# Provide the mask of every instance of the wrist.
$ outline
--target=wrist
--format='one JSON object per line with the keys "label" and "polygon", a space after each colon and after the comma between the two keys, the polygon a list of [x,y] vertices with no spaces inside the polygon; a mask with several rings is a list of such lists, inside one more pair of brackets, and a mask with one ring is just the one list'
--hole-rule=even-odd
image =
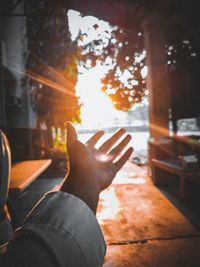
{"label": "wrist", "polygon": [[76,183],[74,177],[72,177],[69,175],[65,180],[60,189],[60,191],[61,191],[72,194],[73,195],[79,198],[86,203],[93,212],[95,215],[96,213],[97,207],[99,199],[99,190],[93,186],[89,185],[85,183]]}

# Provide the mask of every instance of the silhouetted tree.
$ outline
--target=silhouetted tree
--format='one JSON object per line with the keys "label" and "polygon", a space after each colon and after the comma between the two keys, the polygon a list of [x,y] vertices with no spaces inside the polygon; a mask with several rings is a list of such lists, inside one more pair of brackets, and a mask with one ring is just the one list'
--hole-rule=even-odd
{"label": "silhouetted tree", "polygon": [[[148,94],[146,87],[146,83],[144,75],[142,75],[142,71],[145,67],[145,55],[142,30],[138,32],[134,32],[130,30],[123,29],[119,27],[115,26],[111,32],[106,30],[99,39],[93,41],[85,45],[80,46],[82,50],[81,53],[81,58],[79,63],[86,68],[90,68],[96,66],[97,62],[99,62],[103,65],[107,66],[108,65],[112,66],[108,72],[102,80],[102,89],[111,99],[115,108],[119,110],[128,111],[133,104],[141,102],[143,100],[144,96]],[[81,41],[84,36],[84,33],[80,33],[78,39]],[[100,26],[96,24],[92,27],[97,28]]]}
{"label": "silhouetted tree", "polygon": [[70,37],[68,26],[67,9],[56,6],[50,2],[44,1],[30,1],[27,19],[27,31],[28,49],[29,51],[27,59],[27,74],[30,79],[31,89],[31,99],[32,107],[38,115],[38,122],[45,121],[48,126],[52,126],[63,127],[66,120],[76,121],[80,121],[80,106],[79,101],[75,94],[75,87],[77,80],[78,73],[77,68],[77,62],[79,53],[76,41],[72,44]]}
{"label": "silhouetted tree", "polygon": [[168,23],[166,23],[166,51],[167,59],[166,64],[168,67],[168,71],[171,82],[171,88],[173,97],[172,100],[172,113],[174,120],[181,119],[179,118],[195,117],[200,116],[199,102],[200,94],[198,88],[200,81],[200,24],[198,6],[197,2],[194,0],[189,1],[184,0],[179,2],[175,1],[172,6],[169,15]]}

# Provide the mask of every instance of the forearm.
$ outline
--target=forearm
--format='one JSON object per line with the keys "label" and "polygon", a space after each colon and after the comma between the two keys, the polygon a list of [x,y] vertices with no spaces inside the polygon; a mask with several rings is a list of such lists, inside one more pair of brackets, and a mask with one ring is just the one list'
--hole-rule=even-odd
{"label": "forearm", "polygon": [[75,178],[70,176],[66,178],[60,189],[63,192],[69,193],[77,197],[87,204],[89,208],[93,211],[94,215],[96,214],[97,207],[99,199],[99,190],[98,188],[94,188],[95,185],[93,184],[86,184],[74,183],[73,179]]}
{"label": "forearm", "polygon": [[[37,237],[38,242],[44,245],[45,250],[49,251],[51,256],[58,263],[54,266],[64,266],[89,267],[100,267],[103,261],[106,249],[104,239],[97,221],[92,212],[83,201],[69,194],[61,192],[53,192],[46,195],[36,206],[27,217],[23,226],[15,234],[15,238],[8,246],[8,253],[15,241],[17,249],[17,244],[26,232]],[[30,243],[25,237],[24,245],[20,247],[18,249],[32,253],[32,258],[37,257],[37,255],[35,251],[31,249]],[[39,267],[45,265],[36,265]],[[48,256],[44,256],[44,260]],[[21,252],[22,257],[24,252]],[[15,257],[15,252],[12,256]]]}

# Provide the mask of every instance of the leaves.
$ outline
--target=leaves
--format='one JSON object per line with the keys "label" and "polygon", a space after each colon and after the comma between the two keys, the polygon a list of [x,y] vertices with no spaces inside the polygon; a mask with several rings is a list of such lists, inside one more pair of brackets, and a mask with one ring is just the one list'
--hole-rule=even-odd
{"label": "leaves", "polygon": [[[99,61],[102,65],[110,67],[110,69],[102,79],[102,90],[112,101],[115,108],[120,110],[127,111],[131,108],[133,104],[141,102],[146,94],[146,84],[145,77],[143,77],[141,72],[145,64],[145,56],[142,32],[136,33],[131,31],[127,31],[118,27],[114,27],[110,35],[106,30],[102,33],[100,39],[92,41],[85,45],[80,46],[81,50],[81,57],[78,63],[88,69],[95,66]],[[80,34],[77,39],[82,41],[82,34]]]}
{"label": "leaves", "polygon": [[[75,95],[75,87],[78,77],[77,62],[79,55],[79,51],[76,43],[71,42],[68,26],[67,10],[59,7],[55,9],[55,6],[51,6],[52,3],[44,2],[42,6],[37,6],[34,1],[30,3],[29,15],[27,18],[27,28],[28,46],[29,52],[26,66],[28,77],[32,77],[29,82],[31,89],[30,93],[32,106],[38,116],[38,120],[45,120],[47,125],[56,125],[59,127],[63,127],[66,120],[80,121],[80,107],[79,100]],[[44,16],[44,12],[49,15],[48,16]]]}

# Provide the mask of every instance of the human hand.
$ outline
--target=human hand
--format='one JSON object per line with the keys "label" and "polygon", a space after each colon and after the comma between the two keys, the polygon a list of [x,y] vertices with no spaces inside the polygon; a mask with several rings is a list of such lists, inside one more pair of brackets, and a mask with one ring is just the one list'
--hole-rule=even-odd
{"label": "human hand", "polygon": [[92,136],[85,145],[78,140],[76,131],[72,124],[68,122],[67,127],[67,147],[70,167],[68,176],[65,180],[61,187],[61,190],[72,194],[82,199],[92,210],[95,214],[97,206],[100,192],[109,186],[112,182],[115,176],[128,159],[133,151],[133,148],[128,148],[122,156],[121,153],[127,145],[131,139],[131,135],[126,135],[120,143],[116,145],[117,141],[125,134],[125,129],[120,129],[115,133],[97,149],[95,146],[99,139],[103,136],[104,132],[103,131],[99,131]]}

